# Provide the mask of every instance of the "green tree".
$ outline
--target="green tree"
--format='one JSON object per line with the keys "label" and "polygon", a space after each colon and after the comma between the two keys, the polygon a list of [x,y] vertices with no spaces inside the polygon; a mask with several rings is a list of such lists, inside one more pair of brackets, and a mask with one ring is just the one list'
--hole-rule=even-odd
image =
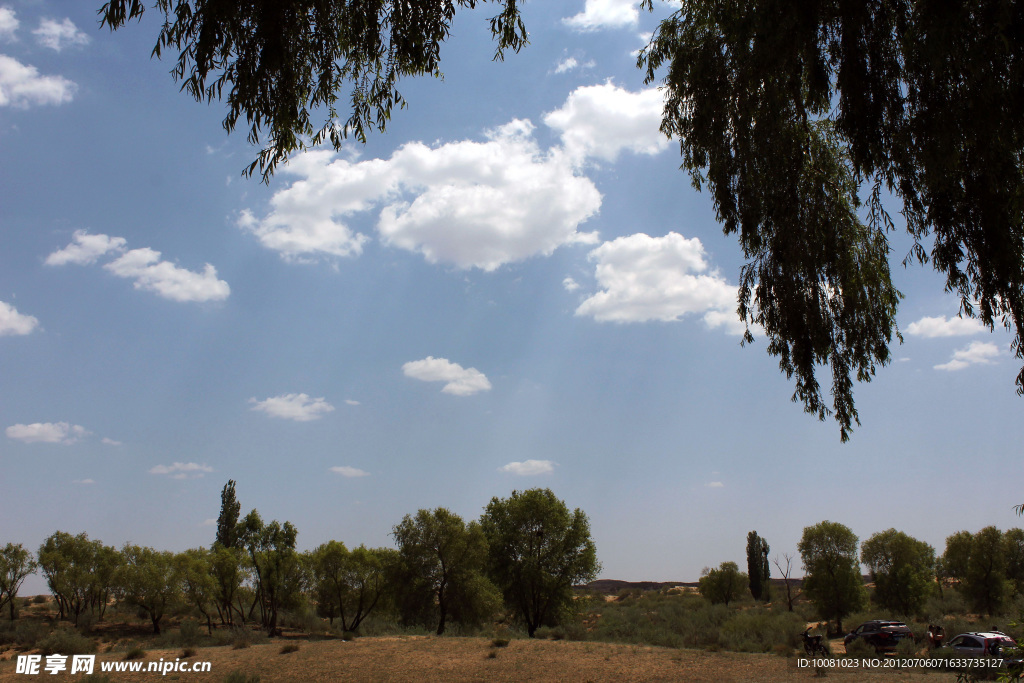
{"label": "green tree", "polygon": [[805,528],[798,546],[805,572],[804,592],[815,605],[821,617],[827,620],[835,620],[839,632],[843,632],[842,619],[864,605],[865,597],[862,576],[860,572],[857,552],[858,538],[847,526],[826,520],[816,525]]}
{"label": "green tree", "polygon": [[101,619],[113,589],[118,582],[122,558],[115,548],[105,546],[98,540],[90,541],[84,532],[75,536],[65,532],[57,531],[45,540],[39,549],[38,562],[49,587],[57,603],[60,618],[71,618],[77,626],[80,615],[87,610]]}
{"label": "green tree", "polygon": [[[997,0],[942,4],[923,0],[822,1],[793,10],[776,0],[687,0],[675,14],[663,21],[637,60],[649,83],[663,78],[666,96],[661,130],[679,140],[684,165],[697,189],[707,186],[725,234],[737,234],[748,263],[741,269],[738,312],[746,322],[761,325],[784,374],[797,379],[793,399],[821,419],[834,412],[844,442],[858,418],[853,399],[853,380],[869,381],[877,367],[889,363],[899,297],[890,276],[888,231],[896,227],[885,206],[891,193],[898,199],[913,246],[903,261],[929,261],[945,276],[946,290],[960,295],[962,313],[992,328],[997,320],[1016,332],[1012,348],[1024,359],[1024,117],[1018,116],[1024,97],[1024,17],[1015,3]],[[832,379],[830,408],[815,371],[827,365]],[[1024,368],[1016,377],[1017,394],[1024,394]]]}
{"label": "green tree", "polygon": [[1017,528],[1013,528],[1004,533],[1006,564],[1006,577],[1012,583],[1014,597],[1024,594],[1024,530]]}
{"label": "green tree", "polygon": [[372,550],[362,546],[350,551],[340,542],[333,540],[314,549],[309,558],[312,586],[316,596],[320,615],[330,619],[339,618],[343,631],[357,631],[361,623],[376,607],[385,593],[386,587],[385,563],[383,559],[384,550]]}
{"label": "green tree", "polygon": [[893,528],[873,535],[861,545],[861,562],[869,568],[871,577],[876,586],[875,599],[881,606],[898,614],[911,615],[919,612],[930,589],[934,586],[935,568],[935,551],[930,545]]}
{"label": "green tree", "polygon": [[770,602],[770,578],[771,570],[768,555],[770,548],[766,540],[760,537],[755,530],[748,533],[746,551],[750,593],[755,599]]}
{"label": "green tree", "polygon": [[196,609],[206,621],[208,633],[212,635],[212,616],[217,607],[219,590],[212,560],[213,551],[198,548],[187,550],[174,556],[175,569],[180,582],[180,589],[185,602]]}
{"label": "green tree", "polygon": [[9,608],[11,622],[15,619],[15,603],[18,591],[27,576],[35,572],[38,566],[31,553],[20,544],[7,543],[0,551],[0,611],[6,603]]}
{"label": "green tree", "polygon": [[216,608],[218,612],[221,624],[233,625],[236,613],[244,625],[245,614],[241,606],[235,604],[236,599],[240,597],[240,590],[246,577],[246,572],[244,568],[244,552],[239,548],[227,548],[215,543],[211,550],[209,559],[213,579],[216,585]]}
{"label": "green tree", "polygon": [[240,542],[247,552],[255,580],[255,598],[260,610],[262,624],[270,636],[278,635],[279,611],[295,604],[303,587],[304,574],[299,556],[295,549],[298,530],[288,521],[282,525],[275,520],[266,525],[254,508],[242,522],[239,535]]}
{"label": "green tree", "polygon": [[392,533],[397,545],[401,562],[397,584],[401,591],[398,600],[405,621],[429,619],[436,624],[436,635],[443,635],[449,619],[464,623],[477,620],[488,611],[495,589],[483,575],[487,554],[487,542],[479,523],[472,521],[467,524],[462,518],[443,507],[432,511],[420,509],[415,516],[407,515],[393,529]]}
{"label": "green tree", "polygon": [[221,507],[217,522],[216,543],[226,548],[238,548],[238,523],[241,507],[236,497],[235,490],[236,482],[230,479],[221,491]]}
{"label": "green tree", "polygon": [[157,551],[151,548],[130,544],[126,544],[122,550],[124,565],[121,574],[120,590],[125,602],[145,612],[150,618],[154,634],[161,634],[160,622],[167,612],[181,601],[181,583],[173,553],[166,551]]}
{"label": "green tree", "polygon": [[716,569],[704,568],[699,583],[699,593],[713,604],[724,603],[727,607],[730,602],[739,598],[749,586],[749,580],[747,575],[739,571],[739,566],[734,562],[728,561],[723,563]]}
{"label": "green tree", "polygon": [[957,583],[960,591],[968,600],[974,609],[991,615],[997,613],[1014,587],[1007,577],[1009,555],[1007,551],[1007,539],[995,526],[989,526],[974,534],[962,530],[947,538],[946,550],[940,561],[946,576]]}
{"label": "green tree", "polygon": [[531,638],[541,625],[556,625],[561,614],[572,605],[572,585],[595,579],[599,569],[595,545],[591,537],[588,518],[579,508],[572,511],[548,489],[514,490],[508,499],[492,498],[481,517],[481,526],[488,542],[488,573],[494,583],[503,593],[506,605],[523,621]]}
{"label": "green tree", "polygon": [[[328,140],[337,150],[350,132],[362,141],[375,128],[383,130],[394,106],[406,104],[397,88],[400,78],[423,75],[440,76],[440,47],[448,37],[457,6],[474,8],[478,0],[412,0],[405,2],[329,2],[310,0],[278,0],[255,3],[220,3],[197,0],[154,0],[153,7],[165,17],[152,54],[159,58],[165,50],[178,53],[172,75],[197,102],[226,99],[229,111],[222,125],[230,133],[241,118],[250,125],[248,140],[253,144],[265,144],[262,152],[245,172],[250,175],[258,164],[266,182],[277,164],[296,151]],[[497,43],[495,59],[501,59],[505,49],[519,50],[528,40],[515,0],[498,0],[501,9],[490,21],[490,30]],[[114,30],[144,13],[145,0],[110,0],[100,10],[101,22]],[[345,88],[351,88],[348,119],[339,126],[338,97]],[[324,118],[319,128],[312,120],[316,113]]]}

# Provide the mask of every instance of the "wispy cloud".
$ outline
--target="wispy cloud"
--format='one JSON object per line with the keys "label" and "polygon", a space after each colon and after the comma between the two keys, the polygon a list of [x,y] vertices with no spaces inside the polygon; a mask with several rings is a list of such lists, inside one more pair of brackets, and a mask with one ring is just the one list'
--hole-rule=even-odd
{"label": "wispy cloud", "polygon": [[724,488],[724,484],[720,481],[712,481],[703,485],[707,488]]}
{"label": "wispy cloud", "polygon": [[116,276],[132,280],[135,288],[153,292],[166,299],[182,302],[202,302],[224,300],[230,295],[230,288],[227,282],[218,279],[216,269],[207,262],[202,272],[194,272],[162,259],[160,252],[147,247],[125,251],[126,240],[121,237],[114,237],[103,234],[90,234],[81,230],[75,232],[69,245],[50,254],[45,261],[46,265],[59,266],[69,264],[88,265],[94,263],[101,257],[113,253],[120,254],[117,258],[105,264],[103,268]]}
{"label": "wispy cloud", "polygon": [[347,478],[356,478],[370,476],[370,473],[354,467],[348,466],[334,466],[329,468],[329,471],[340,475]]}
{"label": "wispy cloud", "polygon": [[320,419],[324,414],[334,411],[334,406],[327,402],[323,397],[313,398],[304,393],[291,393],[268,398],[260,402],[254,397],[249,399],[249,403],[253,404],[252,410],[263,412],[269,416],[301,422],[305,422]]}
{"label": "wispy cloud", "polygon": [[963,369],[972,365],[981,364],[992,364],[1000,354],[999,348],[994,344],[986,342],[974,341],[964,348],[955,351],[951,360],[944,364],[934,366],[935,370],[954,371]]}
{"label": "wispy cloud", "polygon": [[492,389],[491,383],[483,373],[474,368],[465,368],[444,358],[436,358],[429,356],[424,359],[405,363],[402,368],[405,375],[418,380],[431,382],[436,381],[446,382],[442,392],[460,396],[466,396]]}
{"label": "wispy cloud", "polygon": [[15,34],[20,24],[17,18],[14,10],[7,6],[0,6],[0,40],[8,41],[15,40]]}
{"label": "wispy cloud", "polygon": [[27,443],[51,443],[72,444],[91,433],[80,425],[75,425],[65,422],[47,423],[15,424],[6,428],[5,432],[7,437]]}
{"label": "wispy cloud", "polygon": [[555,463],[548,460],[538,460],[530,459],[522,462],[511,462],[499,468],[499,471],[521,476],[529,476],[553,473]]}
{"label": "wispy cloud", "polygon": [[348,405],[353,406],[357,406],[361,405],[361,402],[357,400],[349,399],[345,399],[346,400],[344,402]]}
{"label": "wispy cloud", "polygon": [[574,291],[580,288],[580,285],[571,277],[566,277],[562,282],[563,287],[570,292]]}
{"label": "wispy cloud", "polygon": [[175,462],[171,465],[157,465],[150,469],[148,473],[159,475],[167,475],[174,479],[199,478],[203,477],[207,473],[212,473],[215,469],[205,464],[199,464],[192,462],[185,463],[179,462]]}
{"label": "wispy cloud", "polygon": [[38,319],[33,316],[20,313],[10,304],[0,301],[0,336],[4,336],[25,335],[29,334],[38,327],[39,323]]}
{"label": "wispy cloud", "polygon": [[95,484],[94,480],[90,478],[79,480],[73,480],[72,483],[80,485],[90,485]]}
{"label": "wispy cloud", "polygon": [[69,18],[58,21],[46,18],[41,20],[39,27],[31,32],[36,36],[37,42],[42,46],[59,52],[70,46],[84,46],[90,42],[89,36],[79,30]]}

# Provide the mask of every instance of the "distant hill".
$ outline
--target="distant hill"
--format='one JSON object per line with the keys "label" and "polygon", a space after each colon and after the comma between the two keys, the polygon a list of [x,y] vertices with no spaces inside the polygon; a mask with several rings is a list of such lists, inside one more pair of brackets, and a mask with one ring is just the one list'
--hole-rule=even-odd
{"label": "distant hill", "polygon": [[[654,591],[677,587],[698,588],[698,582],[681,582],[677,581],[663,582],[644,581],[636,582],[606,579],[599,579],[582,586],[576,586],[577,590],[583,590],[605,594],[614,595],[626,590]],[[770,580],[773,591],[785,591],[785,580],[774,578]],[[802,586],[803,578],[790,578],[790,584],[791,590],[799,590]]]}

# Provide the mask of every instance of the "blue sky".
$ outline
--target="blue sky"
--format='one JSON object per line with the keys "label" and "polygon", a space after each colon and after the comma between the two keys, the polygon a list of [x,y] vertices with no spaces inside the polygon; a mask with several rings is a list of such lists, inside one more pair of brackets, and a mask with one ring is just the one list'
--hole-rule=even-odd
{"label": "blue sky", "polygon": [[898,321],[906,340],[873,383],[855,388],[862,426],[842,445],[837,426],[803,414],[761,338],[741,349],[733,309],[742,253],[716,224],[709,196],[695,192],[679,166],[678,146],[658,133],[660,93],[643,82],[634,57],[667,5],[647,16],[621,0],[531,2],[523,8],[532,44],[494,63],[485,7],[460,13],[441,57],[446,78],[410,80],[401,88],[410,105],[367,143],[298,155],[265,186],[240,174],[258,151],[221,128],[224,106],[194,103],[170,79],[171,62],[149,59],[159,20],[154,13],[114,34],[99,28],[94,6],[43,0],[0,0],[0,431],[0,540],[35,548],[56,529],[177,551],[211,543],[222,484],[235,478],[243,509],[296,524],[303,549],[335,538],[351,545],[389,545],[389,530],[404,514],[441,505],[474,519],[491,497],[540,485],[589,514],[605,579],[695,580],[704,566],[743,560],[746,532],[757,529],[776,555],[794,554],[803,527],[829,518],[849,526],[863,539],[892,525],[943,550],[945,537],[958,530],[1016,526],[1024,429],[1008,335],[957,319],[958,304],[930,269],[897,265],[910,244],[894,234],[894,277],[905,296]]}

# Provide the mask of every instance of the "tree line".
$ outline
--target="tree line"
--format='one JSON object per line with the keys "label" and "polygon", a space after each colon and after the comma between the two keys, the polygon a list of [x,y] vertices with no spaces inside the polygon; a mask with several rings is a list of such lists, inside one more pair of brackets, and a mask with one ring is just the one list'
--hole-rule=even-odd
{"label": "tree line", "polygon": [[503,614],[522,625],[531,637],[540,626],[556,626],[570,611],[573,585],[593,580],[600,569],[587,517],[580,509],[571,510],[547,488],[515,491],[507,498],[491,498],[479,520],[467,521],[444,507],[405,516],[392,530],[396,548],[350,548],[335,539],[303,553],[296,549],[298,531],[290,522],[264,521],[256,509],[241,517],[233,479],[223,487],[215,540],[210,546],[174,553],[128,543],[118,549],[86,536],[57,531],[45,540],[35,556],[20,544],[8,543],[0,552],[0,611],[7,605],[11,620],[16,619],[16,594],[27,576],[41,570],[55,601],[59,617],[78,624],[83,615],[101,621],[110,603],[117,601],[144,613],[158,635],[164,615],[183,608],[202,616],[210,633],[216,622],[223,626],[258,624],[271,636],[279,633],[282,612],[314,603],[317,615],[354,633],[369,615],[384,608],[404,625],[428,626],[441,636],[452,623],[476,627]]}
{"label": "tree line", "polygon": [[[945,552],[939,557],[932,546],[893,528],[874,534],[862,544],[850,528],[827,520],[804,529],[798,548],[805,574],[802,587],[804,595],[813,603],[821,618],[835,623],[838,631],[843,632],[842,619],[868,606],[861,565],[867,568],[870,581],[876,584],[870,602],[894,614],[910,616],[919,614],[929,596],[941,597],[946,590],[958,590],[975,612],[996,615],[1010,599],[1024,595],[1024,530],[1016,528],[1003,532],[991,525],[977,532],[959,531],[947,537]],[[712,602],[727,604],[746,595],[747,590],[757,600],[770,601],[768,543],[753,530],[747,541],[748,573],[741,573],[736,562],[724,562],[716,569],[705,568],[699,583],[700,593]],[[779,560],[774,561],[786,583],[788,609],[793,611],[793,595],[788,591],[792,557],[787,555],[785,570]]]}

